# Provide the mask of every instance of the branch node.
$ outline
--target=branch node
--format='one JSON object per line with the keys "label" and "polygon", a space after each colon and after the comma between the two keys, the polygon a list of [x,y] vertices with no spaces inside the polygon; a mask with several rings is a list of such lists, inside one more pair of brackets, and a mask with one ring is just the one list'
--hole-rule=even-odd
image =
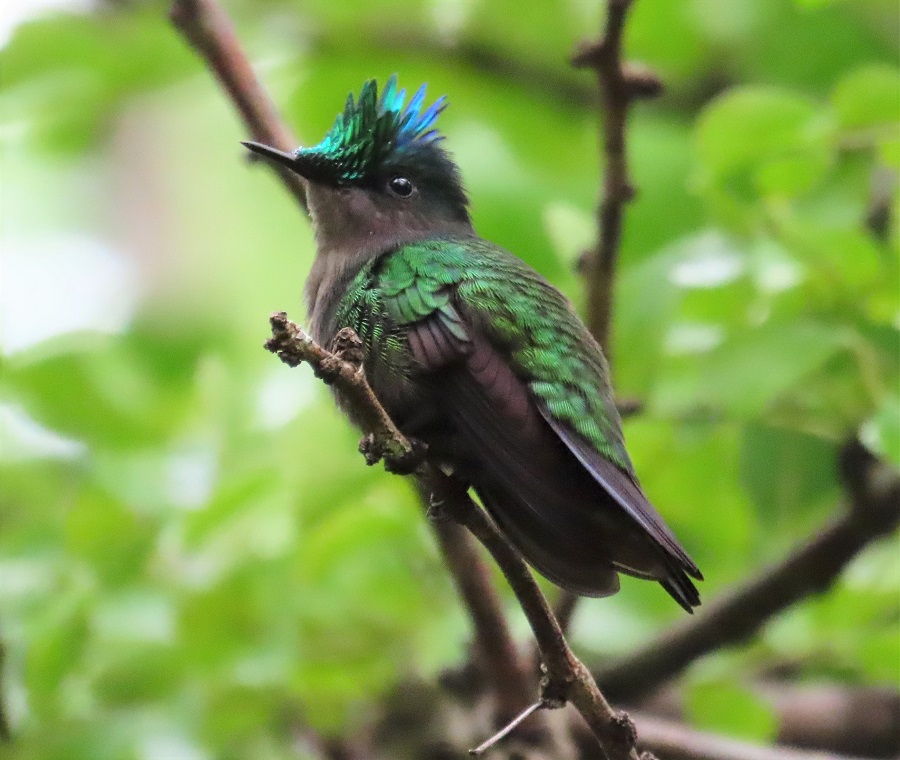
{"label": "branch node", "polygon": [[266,350],[277,355],[282,362],[291,367],[299,366],[304,360],[304,355],[298,344],[302,344],[305,336],[294,330],[285,312],[276,312],[270,315],[270,323],[272,335],[263,345]]}
{"label": "branch node", "polygon": [[541,670],[544,674],[541,679],[540,684],[540,690],[541,700],[547,709],[559,709],[563,707],[567,704],[570,687],[574,680],[574,676],[568,676],[563,679],[551,677],[546,666],[542,662]]}
{"label": "branch node", "polygon": [[619,740],[623,746],[631,748],[636,744],[637,738],[637,730],[634,722],[626,712],[622,711],[618,711],[615,715],[613,723],[616,729],[619,733]]}
{"label": "branch node", "polygon": [[629,97],[635,99],[650,99],[660,96],[664,91],[664,84],[657,74],[647,67],[636,63],[627,62],[622,64],[621,76],[627,88]]}
{"label": "branch node", "polygon": [[373,466],[383,459],[384,455],[383,447],[379,443],[374,434],[368,433],[360,439],[358,446],[359,453],[363,455],[367,466]]}
{"label": "branch node", "polygon": [[599,40],[586,41],[579,44],[578,48],[571,58],[571,65],[576,68],[589,68],[598,69],[605,64],[610,55],[610,49],[606,38]]}

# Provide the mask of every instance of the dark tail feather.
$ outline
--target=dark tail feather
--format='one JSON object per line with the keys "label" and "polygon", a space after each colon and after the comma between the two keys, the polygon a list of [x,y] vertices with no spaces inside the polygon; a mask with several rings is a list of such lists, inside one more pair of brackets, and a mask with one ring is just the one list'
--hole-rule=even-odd
{"label": "dark tail feather", "polygon": [[701,604],[700,596],[698,591],[692,582],[683,571],[679,570],[673,572],[669,578],[659,581],[661,585],[683,609],[689,613],[693,614],[693,608]]}
{"label": "dark tail feather", "polygon": [[699,596],[686,574],[699,576],[699,572],[631,477],[594,451],[584,451],[574,442],[564,439],[534,402],[531,392],[494,347],[483,340],[475,342],[463,365],[441,375],[434,394],[448,414],[453,440],[445,445],[461,475],[473,485],[485,507],[514,546],[536,570],[561,587],[586,596],[606,596],[619,590],[619,572],[658,581],[687,610],[699,603]]}
{"label": "dark tail feather", "polygon": [[518,503],[514,495],[496,493],[483,485],[475,487],[480,499],[489,513],[513,545],[518,549],[529,564],[545,577],[556,585],[583,596],[594,597],[604,597],[617,593],[620,586],[617,570],[597,551],[582,555],[570,542],[556,540],[552,522],[543,523],[526,505]]}

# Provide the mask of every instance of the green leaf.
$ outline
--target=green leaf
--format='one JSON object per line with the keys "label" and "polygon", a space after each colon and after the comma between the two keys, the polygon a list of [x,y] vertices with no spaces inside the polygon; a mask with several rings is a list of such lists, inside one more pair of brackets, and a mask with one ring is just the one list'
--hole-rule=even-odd
{"label": "green leaf", "polygon": [[133,580],[144,568],[154,544],[155,532],[150,524],[125,508],[122,504],[96,489],[85,489],[66,513],[65,544],[72,555],[85,559],[110,588]]}
{"label": "green leaf", "polygon": [[837,447],[834,443],[806,433],[755,424],[746,427],[743,436],[741,455],[741,480],[763,517],[763,521],[772,531],[778,523],[790,526],[797,516],[825,497],[836,497],[839,485],[836,474]]}
{"label": "green leaf", "polygon": [[719,409],[739,418],[753,418],[793,388],[799,387],[811,373],[820,368],[844,347],[844,332],[828,325],[800,320],[791,322],[766,325],[753,331],[737,333],[729,340],[703,357],[701,361],[681,362],[680,373],[670,373],[657,389],[654,398],[654,406],[667,413],[676,414]]}
{"label": "green leaf", "polygon": [[730,90],[710,103],[699,118],[696,130],[697,151],[707,184],[721,186],[744,195],[754,191],[764,195],[775,194],[795,195],[808,190],[824,176],[831,160],[827,122],[817,104],[806,96],[789,90],[760,86],[747,86]]}
{"label": "green leaf", "polygon": [[97,697],[104,704],[117,707],[128,706],[155,701],[162,702],[167,700],[177,688],[183,675],[181,668],[181,650],[169,646],[145,644],[141,646],[130,646],[104,647],[103,651],[96,655],[92,664],[96,671],[94,684]]}
{"label": "green leaf", "polygon": [[[840,126],[849,129],[855,129],[876,126],[893,126],[900,120],[900,71],[897,67],[884,64],[873,64],[855,70],[844,76],[835,86],[831,98]],[[896,126],[892,127],[892,134],[896,136]]]}
{"label": "green leaf", "polygon": [[871,451],[886,458],[900,468],[900,399],[893,394],[884,398],[880,407],[863,425],[861,431],[861,438],[863,442]]}
{"label": "green leaf", "polygon": [[83,342],[65,335],[53,343],[64,344],[64,353],[51,354],[50,347],[42,345],[24,355],[17,355],[8,363],[4,378],[7,386],[36,420],[61,434],[92,444],[124,448],[156,442],[166,433],[178,406],[165,403],[152,381],[111,339],[92,340],[90,345],[78,345]]}
{"label": "green leaf", "polygon": [[728,681],[717,680],[691,684],[687,691],[685,707],[690,723],[697,728],[748,740],[767,743],[774,739],[777,728],[777,718],[774,710],[751,691]]}

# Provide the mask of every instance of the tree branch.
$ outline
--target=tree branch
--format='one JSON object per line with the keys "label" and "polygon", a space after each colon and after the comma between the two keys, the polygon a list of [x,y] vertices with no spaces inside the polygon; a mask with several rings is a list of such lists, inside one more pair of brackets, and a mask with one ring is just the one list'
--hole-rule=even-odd
{"label": "tree branch", "polygon": [[673,627],[659,638],[598,672],[598,680],[614,699],[628,702],[645,695],[680,673],[697,659],[721,647],[740,643],[757,633],[772,617],[809,596],[826,591],[847,564],[869,543],[893,531],[900,520],[900,474],[889,465],[878,460],[854,440],[842,450],[840,466],[850,500],[846,513],[825,526],[781,562],[763,571],[745,584],[705,605],[695,617]]}
{"label": "tree branch", "polygon": [[576,68],[590,68],[595,71],[602,98],[603,125],[602,146],[605,166],[602,197],[597,210],[598,240],[596,250],[588,259],[588,326],[605,351],[607,358],[611,358],[610,340],[615,268],[620,245],[625,205],[635,196],[635,190],[629,177],[626,149],[626,125],[629,108],[635,99],[657,97],[662,91],[662,84],[655,74],[622,62],[622,38],[628,11],[634,0],[608,0],[605,33],[600,40],[583,44],[571,60]]}
{"label": "tree branch", "polygon": [[[490,552],[510,584],[534,633],[545,668],[546,677],[542,686],[542,700],[546,706],[558,707],[570,701],[581,714],[600,743],[609,760],[639,760],[635,745],[635,728],[626,714],[614,711],[603,696],[590,673],[571,651],[551,610],[526,564],[485,513],[469,498],[466,486],[425,462],[420,462],[413,471],[421,492],[427,494],[431,507],[467,527]],[[318,345],[282,312],[271,317],[273,336],[265,346],[292,367],[303,361],[310,363],[318,377],[332,384],[353,412],[356,420],[371,437],[376,451],[407,458],[414,448],[392,422],[377,400],[362,372],[357,352],[360,341],[346,328],[339,333],[336,341],[341,347],[333,354]]]}
{"label": "tree branch", "polygon": [[[371,465],[383,458],[395,469],[403,470],[403,463],[414,464],[417,452],[394,424],[376,398],[361,369],[362,354],[360,341],[351,330],[342,330],[334,341],[339,350],[332,354],[317,344],[282,312],[271,315],[272,337],[264,346],[291,367],[306,361],[312,366],[316,375],[334,386],[354,411],[357,421],[367,434],[364,454]],[[490,583],[488,571],[467,534],[451,523],[432,521],[442,553],[473,622],[477,645],[485,659],[485,665],[498,701],[498,708],[504,720],[510,718],[523,707],[534,685],[518,652],[502,611],[502,603]],[[447,498],[430,476],[426,482],[419,478],[418,485],[425,505],[435,498],[435,491],[425,490],[424,483],[429,482],[441,498]]]}
{"label": "tree branch", "polygon": [[[259,82],[241,47],[233,26],[227,14],[215,0],[174,0],[169,15],[174,25],[214,73],[254,139],[285,151],[294,150],[298,143],[279,116],[276,107]],[[279,175],[284,185],[304,211],[308,212],[306,196],[305,181],[297,174],[267,162]]]}
{"label": "tree branch", "polygon": [[[582,44],[570,62],[577,68],[590,68],[595,71],[601,95],[601,109],[604,117],[601,135],[603,188],[597,211],[598,238],[596,248],[582,259],[587,277],[587,326],[600,344],[608,361],[612,361],[611,328],[616,266],[621,240],[625,206],[636,195],[628,172],[626,146],[626,124],[630,106],[637,98],[652,98],[662,93],[663,85],[656,75],[622,61],[622,39],[628,11],[634,0],[608,0],[604,34],[600,40]],[[554,606],[564,630],[568,630],[580,598],[571,592],[562,590]]]}
{"label": "tree branch", "polygon": [[634,715],[641,734],[640,746],[652,751],[669,760],[855,760],[850,757],[828,753],[803,750],[782,746],[762,746],[709,733],[697,731],[681,724],[641,714]]}
{"label": "tree branch", "polygon": [[[771,709],[777,728],[775,742],[799,748],[878,758],[900,758],[900,691],[895,687],[850,685],[817,680],[812,683],[798,683],[785,679],[800,677],[804,664],[799,661],[785,661],[764,667],[764,673],[743,684]],[[687,691],[676,684],[669,684],[632,706],[639,712],[668,720],[684,722],[686,714]]]}
{"label": "tree branch", "polygon": [[[456,523],[431,520],[432,525],[445,562],[472,621],[480,669],[487,673],[489,681],[497,699],[498,716],[501,721],[511,720],[527,701],[536,684],[525,660],[519,653],[503,612],[503,603],[491,581],[488,567],[477,550],[469,533]],[[420,490],[425,505],[432,496]]]}

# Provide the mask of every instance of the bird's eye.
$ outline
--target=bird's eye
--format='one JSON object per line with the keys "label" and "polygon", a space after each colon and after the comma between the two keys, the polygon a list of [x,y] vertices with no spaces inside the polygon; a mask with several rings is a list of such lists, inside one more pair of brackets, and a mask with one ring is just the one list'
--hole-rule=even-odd
{"label": "bird's eye", "polygon": [[398,176],[389,181],[388,186],[391,192],[395,195],[401,197],[409,197],[413,191],[413,185],[407,178]]}

